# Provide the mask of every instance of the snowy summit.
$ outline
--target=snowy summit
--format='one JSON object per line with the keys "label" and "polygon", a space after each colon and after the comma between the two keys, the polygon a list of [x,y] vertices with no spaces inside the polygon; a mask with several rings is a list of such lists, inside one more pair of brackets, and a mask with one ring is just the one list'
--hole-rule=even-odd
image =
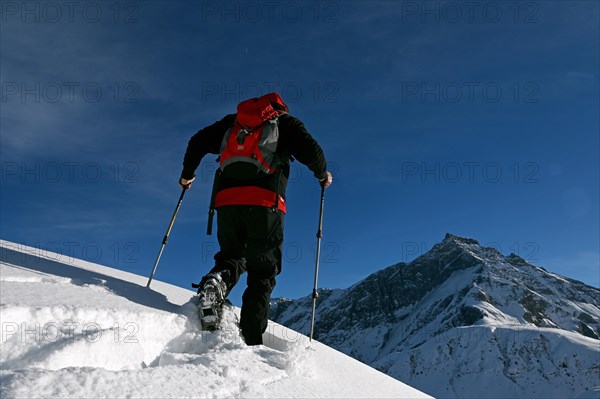
{"label": "snowy summit", "polygon": [[73,258],[67,261],[60,255],[1,240],[0,301],[1,311],[0,394],[3,398],[30,397],[212,397],[372,397],[423,398],[427,395],[316,341],[311,342],[303,335],[271,321],[264,337],[265,346],[247,347],[238,333],[234,313],[224,320],[225,328],[217,333],[200,331],[193,292],[158,281],[153,282],[152,290],[145,288],[146,278]]}
{"label": "snowy summit", "polygon": [[[378,271],[347,289],[321,290],[314,335],[321,341],[392,376],[436,397],[451,398],[600,398],[600,290],[533,265],[515,254],[504,256],[494,248],[482,246],[474,239],[448,234],[443,240],[408,264],[399,263]],[[301,315],[311,307],[311,297],[296,300],[274,299],[270,318],[298,331],[307,332],[308,324]]]}

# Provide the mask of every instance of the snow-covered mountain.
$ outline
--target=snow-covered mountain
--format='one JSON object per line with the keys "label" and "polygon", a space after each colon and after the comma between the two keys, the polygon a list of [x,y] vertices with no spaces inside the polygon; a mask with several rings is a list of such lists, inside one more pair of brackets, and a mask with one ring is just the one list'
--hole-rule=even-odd
{"label": "snow-covered mountain", "polygon": [[[495,249],[480,246],[476,240],[447,234],[443,241],[410,263],[399,263],[379,271],[347,289],[319,290],[315,335],[318,340],[436,397],[508,398],[543,398],[600,397],[600,290],[534,266],[515,254],[504,256]],[[271,311],[272,319],[297,331],[308,332],[312,298],[306,297],[298,300],[274,299]]]}
{"label": "snow-covered mountain", "polygon": [[368,397],[425,398],[429,396],[318,342],[309,343],[305,336],[272,322],[264,336],[265,346],[249,347],[244,344],[235,323],[235,312],[229,312],[224,330],[217,333],[199,331],[193,292],[155,280],[151,290],[145,287],[145,277],[6,241],[0,241],[0,321],[2,325],[0,355],[0,398],[91,398],[104,397],[108,398],[257,397]]}

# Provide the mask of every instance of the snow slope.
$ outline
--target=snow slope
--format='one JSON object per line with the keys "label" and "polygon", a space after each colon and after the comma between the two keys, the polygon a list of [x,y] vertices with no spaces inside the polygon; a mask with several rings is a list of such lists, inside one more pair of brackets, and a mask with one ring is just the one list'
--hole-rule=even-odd
{"label": "snow slope", "polygon": [[154,280],[151,290],[145,288],[146,278],[84,261],[64,258],[60,255],[0,240],[0,321],[2,325],[0,359],[0,397],[162,397],[373,397],[424,398],[428,396],[316,341],[309,343],[305,336],[272,322],[265,334],[265,346],[249,347],[244,344],[235,325],[236,316],[233,311],[228,313],[221,333],[199,332],[193,297],[194,292]]}

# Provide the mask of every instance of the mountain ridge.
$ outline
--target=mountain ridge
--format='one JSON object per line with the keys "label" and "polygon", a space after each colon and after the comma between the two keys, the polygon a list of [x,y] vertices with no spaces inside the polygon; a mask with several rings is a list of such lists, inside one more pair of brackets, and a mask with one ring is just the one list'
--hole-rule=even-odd
{"label": "mountain ridge", "polygon": [[[572,386],[572,391],[557,385],[545,390],[528,384],[515,377],[507,364],[515,362],[535,379],[543,381],[557,375],[557,369],[572,368],[569,375],[594,376],[600,359],[600,290],[578,281],[555,274],[532,264],[515,254],[503,255],[494,248],[481,246],[475,239],[446,234],[443,240],[409,263],[399,262],[376,272],[346,289],[320,290],[315,327],[316,338],[394,377],[410,383],[434,396],[461,396],[461,387],[455,376],[465,374],[459,370],[482,361],[473,353],[496,353],[496,361],[486,365],[502,381],[503,394],[522,397],[543,394],[549,397],[571,396],[573,391],[585,391],[600,385],[598,378],[574,378],[563,376],[563,386]],[[297,300],[273,299],[271,319],[299,331],[307,331],[312,298],[306,297]],[[487,398],[489,386],[480,384],[469,393]],[[564,347],[581,354],[576,363],[569,363]],[[447,363],[460,352],[461,361],[450,367]],[[528,368],[532,363],[545,365],[532,371]],[[471,373],[485,375],[486,369],[481,368]],[[442,361],[438,354],[445,351],[449,357]],[[464,350],[473,351],[471,355],[463,355]],[[440,382],[431,388],[431,380]],[[537,349],[531,354],[530,344]]]}

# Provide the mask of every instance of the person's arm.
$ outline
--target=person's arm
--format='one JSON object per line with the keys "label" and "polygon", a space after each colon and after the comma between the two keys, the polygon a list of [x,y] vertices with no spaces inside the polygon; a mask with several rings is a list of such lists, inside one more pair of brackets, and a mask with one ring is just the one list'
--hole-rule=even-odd
{"label": "person's arm", "polygon": [[326,187],[330,185],[332,180],[331,175],[327,170],[327,162],[323,150],[314,138],[310,134],[305,127],[302,121],[288,114],[284,119],[286,127],[290,133],[290,150],[292,156],[311,170],[316,178]]}
{"label": "person's arm", "polygon": [[183,168],[180,180],[180,185],[189,187],[195,176],[195,172],[201,161],[204,156],[209,153],[218,154],[220,151],[221,142],[225,132],[231,127],[235,118],[235,114],[229,114],[219,121],[199,131],[189,140],[183,163]]}

